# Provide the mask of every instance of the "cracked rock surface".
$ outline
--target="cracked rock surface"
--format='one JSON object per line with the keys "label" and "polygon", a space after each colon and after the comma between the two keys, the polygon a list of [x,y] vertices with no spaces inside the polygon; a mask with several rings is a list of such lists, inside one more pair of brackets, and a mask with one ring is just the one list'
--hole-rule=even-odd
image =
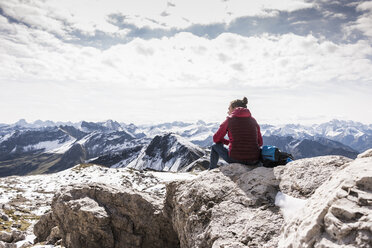
{"label": "cracked rock surface", "polygon": [[279,244],[279,247],[361,247],[365,248],[372,247],[372,157],[364,156],[357,159],[341,170],[335,173],[326,181],[320,186],[308,200],[305,207],[290,221],[284,225],[283,230]]}

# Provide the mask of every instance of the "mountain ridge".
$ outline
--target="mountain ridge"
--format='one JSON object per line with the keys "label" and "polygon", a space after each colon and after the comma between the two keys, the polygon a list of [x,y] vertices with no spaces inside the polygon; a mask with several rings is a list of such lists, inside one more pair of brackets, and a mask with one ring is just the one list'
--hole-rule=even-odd
{"label": "mountain ridge", "polygon": [[[84,131],[84,128],[95,128],[106,132],[119,131],[124,131],[135,136],[145,131],[147,136],[155,136],[163,132],[173,132],[179,134],[184,137],[193,137],[194,141],[198,142],[193,132],[212,131],[207,134],[213,135],[214,131],[218,129],[219,123],[213,122],[207,123],[201,120],[194,122],[186,122],[178,121],[155,124],[148,124],[136,125],[132,123],[128,124],[111,120],[100,122],[90,122],[82,121],[74,123],[70,122],[36,121],[33,123],[28,123],[26,120],[22,119],[14,124],[0,124],[0,135],[4,134],[4,130],[8,128],[33,129],[41,128],[71,126],[80,131]],[[318,137],[321,136],[338,141],[342,143],[353,143],[347,140],[350,135],[360,139],[364,136],[372,136],[372,124],[365,124],[350,120],[340,120],[334,119],[330,121],[318,124],[307,125],[297,124],[285,124],[275,125],[262,123],[260,124],[263,137],[264,136],[276,135],[281,136],[291,136],[294,138],[304,138],[314,136]],[[209,138],[205,132],[203,138]],[[360,153],[369,148],[363,150],[357,149]]]}
{"label": "mountain ridge", "polygon": [[[83,121],[78,123],[64,122],[54,123],[50,121],[38,122],[34,125],[22,120],[14,124],[8,125],[0,125],[0,172],[10,168],[13,164],[18,166],[16,171],[20,171],[23,164],[25,172],[31,169],[25,167],[30,163],[36,171],[44,171],[48,164],[53,167],[53,163],[46,163],[42,161],[50,161],[52,157],[55,164],[62,158],[53,154],[65,155],[62,160],[69,166],[57,166],[53,168],[67,168],[74,165],[74,161],[83,162],[93,161],[104,166],[123,167],[130,166],[142,169],[169,169],[172,165],[162,166],[154,166],[164,160],[171,161],[182,161],[180,168],[187,168],[191,170],[185,161],[190,164],[204,156],[203,161],[208,161],[208,155],[209,148],[213,143],[213,135],[217,130],[220,124],[201,121],[193,123],[173,122],[151,125],[140,125],[120,123],[112,120],[101,122],[87,122]],[[278,126],[262,124],[261,131],[263,135],[264,145],[274,145],[283,151],[292,153],[296,159],[326,155],[342,155],[353,159],[361,152],[372,147],[372,125],[365,125],[358,122],[333,120],[331,122],[306,126],[296,124],[278,125]],[[170,146],[165,145],[161,147],[159,142],[154,142],[160,137],[165,140],[163,144],[172,143],[170,133],[178,136],[204,150],[193,154],[200,154],[186,159],[185,155],[196,149],[187,144],[186,149],[178,153],[171,153],[171,157],[165,158],[162,154],[169,153]],[[156,150],[158,154],[149,156],[145,154],[147,149],[154,144],[158,144]],[[77,152],[76,156],[72,156],[73,152],[67,153],[74,145]],[[41,162],[43,169],[37,168],[37,164],[33,164],[32,160]],[[149,166],[138,166],[142,163]],[[177,141],[180,148],[182,142]],[[22,160],[16,159],[22,156]]]}

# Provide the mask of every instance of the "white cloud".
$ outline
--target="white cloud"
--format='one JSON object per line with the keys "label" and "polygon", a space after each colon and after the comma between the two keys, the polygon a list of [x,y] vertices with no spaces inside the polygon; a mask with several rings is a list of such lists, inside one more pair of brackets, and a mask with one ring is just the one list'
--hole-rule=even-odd
{"label": "white cloud", "polygon": [[345,30],[350,34],[353,30],[358,30],[362,32],[362,33],[370,38],[372,38],[372,1],[367,1],[369,2],[365,2],[359,3],[356,7],[356,11],[363,12],[362,16],[361,14],[356,21],[349,24],[345,26]]}
{"label": "white cloud", "polygon": [[230,0],[227,6],[228,11],[232,13],[235,17],[248,16],[263,16],[270,15],[270,11],[289,11],[289,12],[297,10],[302,9],[310,8],[314,6],[313,4],[306,1],[289,0],[279,1],[272,1],[268,0],[258,1],[231,0]]}
{"label": "white cloud", "polygon": [[5,18],[0,18],[0,24],[6,31],[0,37],[1,51],[1,59],[4,65],[0,72],[0,77],[4,79],[9,78],[22,81],[30,78],[34,79],[58,81],[67,81],[122,84],[128,87],[138,86],[155,88],[210,87],[211,82],[217,87],[233,83],[235,87],[250,86],[266,88],[273,87],[298,87],[305,84],[322,82],[355,81],[362,82],[369,81],[372,77],[371,61],[365,58],[372,55],[372,49],[368,41],[360,41],[354,44],[337,44],[327,41],[320,40],[310,35],[305,37],[289,34],[280,36],[266,35],[254,37],[243,37],[239,35],[228,33],[223,34],[212,40],[186,33],[179,33],[172,37],[164,37],[160,39],[143,40],[138,38],[126,44],[119,44],[103,51],[89,47],[83,47],[62,42],[47,32],[30,28],[19,24],[9,24]]}
{"label": "white cloud", "polygon": [[326,10],[324,11],[323,12],[324,17],[336,19],[338,18],[339,19],[345,19],[348,17],[345,14],[341,13],[336,13]]}
{"label": "white cloud", "polygon": [[6,15],[11,17],[15,19],[20,22],[24,23],[32,27],[37,28],[58,34],[62,36],[68,35],[66,33],[65,27],[62,21],[53,15],[54,10],[50,9],[46,4],[41,1],[27,1],[9,0],[7,1],[3,1],[0,6]]}
{"label": "white cloud", "polygon": [[276,1],[266,0],[256,1],[234,0],[227,1],[213,0],[190,0],[186,1],[180,0],[174,0],[170,2],[166,0],[154,0],[150,1],[144,0],[131,1],[109,0],[99,0],[95,1],[87,0],[51,0],[45,1],[35,0],[31,1],[10,0],[0,4],[5,14],[36,28],[57,34],[67,39],[72,31],[79,31],[87,35],[94,35],[96,31],[100,31],[113,35],[121,30],[119,27],[112,24],[112,20],[109,16],[114,14],[123,16],[125,23],[133,24],[139,27],[161,28],[164,29],[177,28],[179,29],[186,28],[194,24],[199,24],[204,25],[216,23],[224,23],[228,24],[235,19],[244,16],[270,16],[277,15],[279,11],[292,11],[305,8],[310,8],[314,5],[303,0],[292,0]]}
{"label": "white cloud", "polygon": [[367,2],[363,2],[357,5],[357,10],[362,11],[366,11],[364,10],[371,11],[372,9],[372,1],[365,1]]}
{"label": "white cloud", "polygon": [[[306,119],[310,116],[339,116],[351,119],[357,115],[360,121],[372,115],[372,110],[356,111],[370,102],[372,70],[371,61],[367,59],[372,53],[370,42],[362,40],[353,44],[338,44],[309,35],[304,37],[292,34],[244,37],[236,34],[225,33],[213,39],[208,39],[185,32],[173,36],[147,40],[137,38],[126,44],[119,44],[103,50],[66,43],[56,38],[46,27],[37,29],[18,23],[9,23],[6,18],[0,16],[0,117],[14,120],[24,117],[30,119],[81,120],[94,120],[115,119],[129,122],[134,121],[141,122],[203,119],[207,121],[220,120],[225,116],[226,106],[232,99],[240,98],[245,95],[250,98],[254,115],[264,122]],[[92,25],[86,22],[86,28],[77,18],[74,22],[87,32],[93,32]],[[275,106],[286,111],[287,116],[283,116],[281,111],[267,110],[268,106]],[[63,20],[68,13],[59,13],[59,19]],[[110,28],[101,24],[100,28],[109,32]],[[346,108],[342,99],[348,99]]]}

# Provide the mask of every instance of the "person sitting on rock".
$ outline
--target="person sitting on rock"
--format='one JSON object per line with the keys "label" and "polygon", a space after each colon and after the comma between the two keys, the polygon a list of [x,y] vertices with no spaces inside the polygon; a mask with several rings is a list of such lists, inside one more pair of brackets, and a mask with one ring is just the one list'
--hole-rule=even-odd
{"label": "person sitting on rock", "polygon": [[[263,143],[260,127],[247,108],[248,99],[244,96],[243,100],[238,99],[231,102],[228,111],[228,116],[224,122],[220,126],[218,130],[213,137],[214,144],[211,148],[210,166],[209,169],[213,169],[217,167],[217,162],[221,156],[227,163],[240,163],[248,165],[255,165],[259,163],[260,149]],[[227,132],[229,140],[224,138]],[[223,146],[225,145],[229,145],[229,150]]]}

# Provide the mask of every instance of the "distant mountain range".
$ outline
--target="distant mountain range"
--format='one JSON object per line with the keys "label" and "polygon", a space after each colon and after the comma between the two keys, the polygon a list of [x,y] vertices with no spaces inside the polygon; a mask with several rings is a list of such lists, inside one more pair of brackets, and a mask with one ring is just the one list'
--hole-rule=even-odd
{"label": "distant mountain range", "polygon": [[[79,163],[91,162],[113,167],[130,167],[138,169],[148,169],[172,171],[181,171],[197,160],[208,160],[208,147],[213,144],[212,136],[219,127],[219,123],[207,123],[200,121],[193,123],[176,122],[153,125],[138,125],[121,123],[111,120],[104,122],[88,122],[84,121],[76,123],[67,122],[37,121],[28,124],[24,119],[12,124],[0,124],[0,176],[35,174],[56,172],[69,168]],[[326,123],[309,126],[288,124],[277,126],[262,124],[261,129],[265,145],[274,145],[285,151],[293,154],[296,159],[325,155],[342,155],[347,157],[354,158],[360,153],[372,147],[372,125],[365,125],[357,122],[333,120]]]}

